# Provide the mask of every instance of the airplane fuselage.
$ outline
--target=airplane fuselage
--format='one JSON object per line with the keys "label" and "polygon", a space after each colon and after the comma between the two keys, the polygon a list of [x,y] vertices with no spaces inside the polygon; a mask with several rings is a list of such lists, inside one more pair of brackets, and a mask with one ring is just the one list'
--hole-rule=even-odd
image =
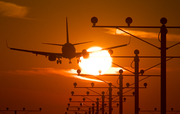
{"label": "airplane fuselage", "polygon": [[69,43],[65,43],[62,48],[62,53],[64,58],[72,59],[73,58],[76,56],[76,50],[73,44]]}

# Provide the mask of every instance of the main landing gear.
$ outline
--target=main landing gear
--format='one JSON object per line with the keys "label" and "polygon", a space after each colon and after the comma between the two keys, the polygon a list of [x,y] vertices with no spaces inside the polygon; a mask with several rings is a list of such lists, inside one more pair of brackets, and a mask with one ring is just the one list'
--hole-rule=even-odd
{"label": "main landing gear", "polygon": [[60,63],[61,65],[62,62],[58,57],[57,64]]}
{"label": "main landing gear", "polygon": [[78,63],[82,61],[79,59],[77,59],[77,63],[80,64]]}
{"label": "main landing gear", "polygon": [[69,60],[69,64],[71,64],[72,63],[70,58]]}

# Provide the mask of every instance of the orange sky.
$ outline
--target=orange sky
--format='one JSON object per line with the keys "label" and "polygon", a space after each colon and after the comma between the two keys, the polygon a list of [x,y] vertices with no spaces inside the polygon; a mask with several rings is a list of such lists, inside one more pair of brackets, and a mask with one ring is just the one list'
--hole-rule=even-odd
{"label": "orange sky", "polygon": [[[6,46],[6,39],[9,46],[19,48],[42,51],[61,52],[61,47],[42,45],[43,42],[56,43],[62,44],[66,42],[66,29],[65,20],[68,16],[69,34],[70,42],[74,43],[88,41],[94,41],[91,43],[76,46],[76,51],[79,52],[92,46],[108,47],[128,43],[130,37],[125,35],[120,35],[114,34],[112,29],[96,28],[92,28],[91,18],[94,16],[98,17],[98,21],[97,25],[126,25],[125,21],[126,17],[132,17],[133,21],[132,25],[148,25],[161,26],[160,21],[161,17],[166,17],[168,21],[166,25],[180,26],[180,19],[179,14],[180,10],[179,5],[180,4],[179,0],[168,1],[156,0],[152,0],[148,1],[144,0],[140,0],[136,1],[132,0],[45,0],[41,1],[33,0],[0,0],[0,37],[0,50],[1,54],[0,59],[0,74],[0,110],[3,110],[7,107],[12,110],[25,108],[31,110],[42,108],[42,112],[39,114],[54,114],[65,113],[69,97],[76,99],[82,100],[82,98],[71,97],[71,91],[73,91],[78,94],[85,94],[87,89],[73,89],[73,83],[77,82],[79,86],[90,86],[91,81],[83,81],[77,78],[73,78],[67,71],[80,68],[74,58],[71,65],[67,59],[62,59],[62,64],[60,65],[50,61],[43,56],[37,56],[30,53],[20,52],[9,50]],[[179,76],[180,72],[180,59],[173,59],[167,62],[167,109],[173,108],[176,110],[180,110],[179,106],[180,100],[179,84],[180,78]],[[143,86],[144,81],[148,83],[148,88],[140,90],[140,108],[151,110],[155,108],[160,109],[160,78],[156,77],[152,77],[140,82],[140,86]],[[137,49],[140,51],[140,55],[160,55],[160,51],[153,47],[134,38],[131,38],[130,44],[126,47],[114,49],[114,55],[134,55],[134,50]],[[150,42],[160,47],[160,43],[158,40],[159,29],[127,29],[134,34],[141,37]],[[180,36],[179,29],[168,29],[168,38],[167,46],[170,46],[180,41]],[[140,59],[140,69],[146,69],[160,62],[160,59]],[[134,113],[134,97],[129,97],[124,105],[124,114]],[[133,59],[119,59],[115,58],[114,62],[131,70],[130,65]],[[180,49],[180,45],[179,45],[167,51],[167,55],[173,55],[180,56],[179,49]],[[98,77],[104,80],[111,82],[117,86],[117,77]],[[132,83],[134,82],[134,77],[124,77],[124,87],[127,82]],[[159,67],[147,72],[146,74],[159,74]],[[94,86],[107,86],[105,83],[97,82]],[[95,90],[100,93],[107,90],[101,89],[103,90]],[[117,113],[118,109],[114,109],[113,114]],[[117,94],[117,90],[113,90],[113,94]],[[132,92],[126,93],[131,95]]]}

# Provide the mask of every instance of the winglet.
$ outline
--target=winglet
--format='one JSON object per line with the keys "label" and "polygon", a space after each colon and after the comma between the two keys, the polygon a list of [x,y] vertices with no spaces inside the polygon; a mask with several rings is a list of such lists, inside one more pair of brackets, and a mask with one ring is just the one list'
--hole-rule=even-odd
{"label": "winglet", "polygon": [[130,36],[129,43],[126,45],[129,45],[131,41],[131,37]]}
{"label": "winglet", "polygon": [[6,44],[7,48],[11,49],[10,48],[8,45],[7,40],[6,39]]}

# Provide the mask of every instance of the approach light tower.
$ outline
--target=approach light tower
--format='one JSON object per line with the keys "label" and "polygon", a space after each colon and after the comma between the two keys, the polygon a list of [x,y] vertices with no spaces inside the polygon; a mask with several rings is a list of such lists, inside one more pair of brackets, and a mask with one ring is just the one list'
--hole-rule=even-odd
{"label": "approach light tower", "polygon": [[[168,31],[167,32],[167,28],[180,28],[180,26],[170,26],[166,27],[167,19],[163,17],[163,18],[160,19],[160,24],[161,22],[162,26],[130,26],[130,25],[132,22],[132,18],[129,17],[125,20],[128,26],[96,26],[96,24],[98,21],[99,20],[95,17],[93,17],[92,16],[91,21],[93,24],[92,28],[93,27],[97,27],[110,28],[116,28],[127,34],[144,42],[160,50],[161,56],[161,114],[166,114],[166,50],[179,44],[180,44],[180,42],[177,43],[167,48],[166,45],[166,35]],[[122,28],[160,28],[161,38],[161,47],[158,47],[153,44],[150,43],[126,31],[121,29]],[[138,106],[135,106],[135,114],[139,114],[139,108],[139,104],[135,103],[135,105],[138,105]],[[137,95],[135,95],[135,102],[140,102],[136,100],[140,97]],[[135,84],[137,86],[138,86],[138,82],[136,81]],[[138,90],[137,91],[136,89],[135,94],[137,94]],[[137,75],[139,74],[135,74],[135,78],[136,76]],[[135,79],[136,80],[136,77]]]}
{"label": "approach light tower", "polygon": [[22,109],[24,110],[9,110],[8,106],[6,109],[7,110],[0,110],[0,112],[7,114],[4,112],[14,112],[14,114],[17,114],[17,112],[25,112],[25,114],[32,112],[39,112],[43,109],[41,108],[38,109],[40,110],[25,110],[25,108]]}

